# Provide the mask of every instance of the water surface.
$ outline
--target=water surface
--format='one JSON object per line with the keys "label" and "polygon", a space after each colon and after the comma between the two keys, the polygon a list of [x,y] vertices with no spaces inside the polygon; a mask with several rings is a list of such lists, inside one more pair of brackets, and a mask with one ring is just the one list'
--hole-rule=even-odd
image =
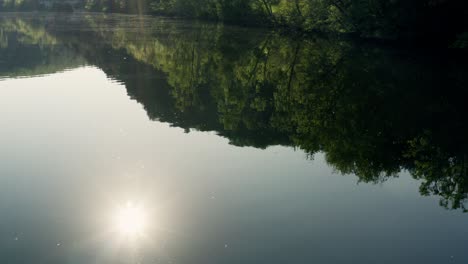
{"label": "water surface", "polygon": [[78,14],[73,15],[0,13],[0,262],[9,264],[100,263],[439,263],[468,263],[468,221],[464,213],[468,190],[466,159],[467,131],[465,112],[466,65],[455,52],[417,52],[330,37],[292,38],[268,31],[170,19],[116,15]]}

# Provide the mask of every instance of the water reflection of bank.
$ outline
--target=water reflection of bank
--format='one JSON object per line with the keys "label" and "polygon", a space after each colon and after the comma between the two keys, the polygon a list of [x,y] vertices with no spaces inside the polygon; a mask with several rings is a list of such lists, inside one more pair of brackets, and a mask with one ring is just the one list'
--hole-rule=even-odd
{"label": "water reflection of bank", "polygon": [[382,181],[404,169],[409,170],[414,177],[422,180],[420,190],[423,195],[435,194],[441,198],[441,204],[449,208],[464,208],[468,191],[466,164],[467,129],[464,104],[467,68],[460,57],[434,53],[430,55],[354,43],[348,41],[318,38],[304,39],[292,39],[268,32],[200,23],[194,24],[164,19],[127,16],[108,16],[86,15],[69,18],[62,16],[30,17],[26,19],[2,18],[0,73],[10,77],[50,73],[83,64],[90,64],[99,67],[111,78],[124,83],[130,96],[142,104],[151,119],[170,123],[188,130],[215,131],[235,145],[263,148],[272,145],[288,145],[301,148],[311,155],[318,152],[325,152],[328,163],[341,172],[357,174],[361,180],[371,182]]}

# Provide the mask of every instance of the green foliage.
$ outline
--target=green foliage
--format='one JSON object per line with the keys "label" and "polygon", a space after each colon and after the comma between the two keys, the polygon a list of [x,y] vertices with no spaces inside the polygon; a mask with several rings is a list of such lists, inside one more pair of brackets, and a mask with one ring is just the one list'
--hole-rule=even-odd
{"label": "green foliage", "polygon": [[40,10],[61,11],[83,10],[102,12],[149,14],[206,19],[240,25],[266,26],[285,29],[294,32],[310,32],[314,31],[352,34],[368,38],[388,39],[397,40],[403,43],[449,47],[466,47],[464,34],[468,28],[468,9],[465,0],[438,1],[434,0],[320,0],[80,0],[74,5],[58,0],[54,0],[46,6],[38,0],[0,0],[2,11]]}
{"label": "green foliage", "polygon": [[23,11],[36,10],[40,9],[40,5],[38,0],[0,0],[0,11]]}
{"label": "green foliage", "polygon": [[302,31],[322,31],[355,33],[366,37],[403,39],[422,39],[434,42],[447,44],[454,41],[455,36],[463,32],[468,28],[467,9],[462,0],[444,1],[420,0],[413,1],[397,0],[389,1],[383,0],[244,0],[155,0],[150,3],[151,10],[159,14],[163,14],[214,19],[232,23],[244,24],[271,25],[285,27]]}
{"label": "green foliage", "polygon": [[[448,138],[452,140],[432,143],[438,148],[426,148],[415,143],[429,131],[434,131],[434,122],[453,124],[463,123],[463,103],[455,99],[464,97],[458,92],[464,89],[458,84],[467,83],[463,75],[464,68],[445,67],[448,62],[423,63],[419,64],[392,56],[392,52],[373,47],[361,48],[351,43],[338,40],[310,39],[288,39],[275,34],[227,29],[214,25],[197,26],[182,32],[164,23],[157,28],[165,38],[150,37],[144,41],[134,41],[137,37],[129,33],[104,30],[103,38],[113,40],[112,45],[115,49],[124,50],[135,59],[164,73],[167,78],[173,108],[178,116],[163,120],[189,129],[214,130],[230,139],[232,144],[264,147],[273,144],[284,144],[293,145],[303,149],[311,156],[318,152],[324,152],[329,163],[342,173],[358,175],[362,182],[380,182],[404,169],[411,171],[415,178],[424,180],[420,193],[440,195],[442,205],[451,208],[463,208],[467,198],[467,177],[462,160],[468,147],[454,150],[450,142],[460,142],[453,131],[462,138],[467,129],[456,127],[449,129],[450,135],[439,132],[437,138]],[[442,87],[450,87],[451,98],[440,92]],[[148,111],[152,118],[162,120],[159,113]],[[145,109],[154,109],[152,101],[145,101]],[[426,160],[423,150],[434,157]],[[194,122],[194,115],[203,117],[198,121]]]}
{"label": "green foliage", "polygon": [[410,141],[410,146],[407,152],[406,156],[414,161],[411,171],[415,178],[423,181],[420,187],[421,194],[426,195],[434,194],[441,196],[440,204],[445,207],[453,209],[463,209],[463,211],[468,211],[466,203],[468,199],[468,162],[466,152],[462,151],[454,152],[443,148],[439,145],[435,143],[431,132],[427,132]]}
{"label": "green foliage", "polygon": [[7,76],[12,77],[42,75],[62,71],[65,69],[77,67],[86,63],[85,59],[74,52],[60,45],[60,41],[52,35],[41,25],[44,21],[34,19],[33,23],[28,23],[20,19],[9,19],[4,17],[0,19],[0,76]]}
{"label": "green foliage", "polygon": [[140,14],[148,12],[148,2],[145,0],[84,0],[83,7],[84,9],[90,11],[102,12],[125,13],[135,13]]}
{"label": "green foliage", "polygon": [[239,24],[268,23],[258,2],[249,0],[155,0],[150,3],[150,8],[154,13],[158,14],[189,17],[210,19]]}
{"label": "green foliage", "polygon": [[[319,152],[324,153],[329,164],[342,174],[356,174],[362,182],[382,182],[405,169],[422,182],[420,190],[423,195],[439,195],[443,207],[466,209],[468,189],[466,158],[468,150],[465,93],[467,67],[462,58],[453,58],[444,53],[436,60],[428,60],[424,54],[411,53],[331,38],[290,38],[271,32],[195,22],[189,24],[161,18],[153,19],[128,16],[110,17],[89,15],[85,27],[92,28],[92,32],[77,36],[62,31],[53,37],[43,29],[29,26],[25,22],[4,23],[0,32],[16,31],[26,36],[21,41],[51,46],[61,40],[72,43],[73,49],[92,65],[96,65],[109,75],[125,84],[130,96],[141,103],[151,118],[190,130],[213,131],[229,139],[232,145],[262,147],[281,144],[303,149],[310,157]],[[93,43],[84,40],[95,39]]]}

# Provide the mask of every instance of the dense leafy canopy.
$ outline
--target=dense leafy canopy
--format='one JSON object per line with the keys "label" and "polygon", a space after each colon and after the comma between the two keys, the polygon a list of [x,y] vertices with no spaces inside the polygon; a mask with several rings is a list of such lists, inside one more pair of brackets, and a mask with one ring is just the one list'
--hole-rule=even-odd
{"label": "dense leafy canopy", "polygon": [[[291,145],[302,149],[312,157],[317,152],[325,153],[328,163],[344,174],[354,173],[364,182],[381,182],[405,169],[421,182],[421,193],[425,195],[435,194],[441,197],[441,204],[446,207],[467,209],[468,193],[467,153],[468,149],[466,108],[464,98],[467,68],[464,59],[447,53],[435,54],[431,60],[412,51],[407,52],[337,39],[310,38],[302,39],[287,38],[276,33],[204,23],[189,26],[168,20],[143,18],[133,22],[134,17],[122,17],[117,20],[95,16],[88,16],[83,27],[93,28],[79,34],[54,30],[54,26],[61,23],[48,21],[49,28],[36,27],[23,21],[6,19],[1,22],[0,40],[1,54],[8,53],[6,60],[17,60],[19,54],[33,52],[41,56],[27,56],[28,60],[14,69],[0,68],[1,75],[14,75],[14,70],[24,75],[37,73],[38,62],[46,61],[64,68],[79,64],[83,61],[101,68],[110,76],[124,83],[130,96],[141,103],[151,118],[190,130],[215,131],[235,145],[264,148],[270,145]],[[20,34],[19,43],[12,43],[9,34]],[[142,24],[141,28],[128,29],[128,24]],[[18,47],[9,50],[12,44]],[[64,63],[68,58],[69,66]]]}
{"label": "dense leafy canopy", "polygon": [[404,41],[424,40],[423,45],[451,45],[455,47],[465,47],[467,41],[466,32],[468,32],[468,8],[465,0],[361,0],[357,1],[353,0],[70,0],[66,1],[52,0],[0,0],[1,10],[21,10],[50,9],[60,11],[84,10],[110,12],[143,13],[208,19],[238,24],[284,27],[291,31],[317,31],[349,33],[355,33],[361,36],[387,39],[389,38]]}

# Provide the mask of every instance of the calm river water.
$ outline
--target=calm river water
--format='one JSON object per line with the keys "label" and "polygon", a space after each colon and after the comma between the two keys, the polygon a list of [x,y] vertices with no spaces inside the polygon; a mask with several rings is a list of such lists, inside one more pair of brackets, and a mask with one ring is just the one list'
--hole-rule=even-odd
{"label": "calm river water", "polygon": [[467,202],[468,185],[466,100],[467,68],[455,51],[428,54],[334,37],[291,38],[268,30],[252,29],[189,21],[124,15],[15,13],[0,13],[0,264],[139,264],[340,263],[468,263],[468,215],[464,213]]}

